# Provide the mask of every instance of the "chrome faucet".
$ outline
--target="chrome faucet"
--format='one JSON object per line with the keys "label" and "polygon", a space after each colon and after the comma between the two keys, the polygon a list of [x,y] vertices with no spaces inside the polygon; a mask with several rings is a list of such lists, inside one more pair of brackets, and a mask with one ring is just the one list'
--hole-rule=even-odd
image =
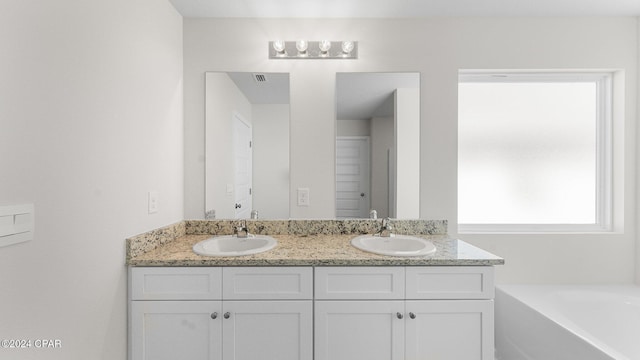
{"label": "chrome faucet", "polygon": [[247,226],[246,220],[241,220],[238,226],[236,226],[235,231],[237,237],[240,238],[247,238],[249,234],[249,232]]}
{"label": "chrome faucet", "polygon": [[390,217],[386,217],[382,219],[382,224],[380,229],[377,234],[381,237],[390,237],[394,236],[393,231],[392,233],[393,228],[391,224],[390,223]]}

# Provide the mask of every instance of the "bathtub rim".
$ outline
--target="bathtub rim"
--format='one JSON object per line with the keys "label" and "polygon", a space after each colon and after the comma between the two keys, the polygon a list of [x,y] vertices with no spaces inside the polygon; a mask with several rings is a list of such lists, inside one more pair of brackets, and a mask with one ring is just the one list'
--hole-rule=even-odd
{"label": "bathtub rim", "polygon": [[594,285],[574,284],[553,285],[541,284],[501,284],[496,286],[496,292],[500,292],[534,312],[563,328],[574,336],[591,345],[604,354],[616,360],[632,360],[631,358],[605,343],[584,329],[549,305],[549,300],[544,298],[544,295],[556,294],[560,291],[574,290],[587,291],[594,291],[621,292],[625,294],[632,294],[637,297],[640,297],[640,286],[633,284],[598,284]]}

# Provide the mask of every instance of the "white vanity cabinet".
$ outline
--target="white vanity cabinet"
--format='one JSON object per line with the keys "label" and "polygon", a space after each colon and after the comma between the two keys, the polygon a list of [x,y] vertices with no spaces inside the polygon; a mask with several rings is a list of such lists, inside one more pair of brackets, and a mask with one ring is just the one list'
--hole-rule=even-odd
{"label": "white vanity cabinet", "polygon": [[328,267],[315,268],[315,360],[336,360],[360,358],[387,360],[449,359],[454,360],[493,360],[493,300],[494,293],[493,266],[466,267]]}
{"label": "white vanity cabinet", "polygon": [[233,267],[223,268],[201,267],[168,267],[162,268],[130,267],[129,359],[135,360],[189,359],[194,360],[312,360],[313,344],[313,276],[311,267]]}
{"label": "white vanity cabinet", "polygon": [[368,267],[349,266],[339,267],[132,267],[129,271],[129,360],[187,359],[192,360],[419,360],[430,359],[453,360],[493,360],[493,304],[494,290],[492,266],[381,266]]}

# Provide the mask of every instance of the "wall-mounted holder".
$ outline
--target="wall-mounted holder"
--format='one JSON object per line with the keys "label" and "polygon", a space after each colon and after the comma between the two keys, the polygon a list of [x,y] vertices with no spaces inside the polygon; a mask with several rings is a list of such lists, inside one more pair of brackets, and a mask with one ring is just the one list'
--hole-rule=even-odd
{"label": "wall-mounted holder", "polygon": [[33,240],[34,226],[34,204],[24,204],[22,205],[0,206],[0,247]]}
{"label": "wall-mounted holder", "polygon": [[318,41],[308,41],[304,40],[292,41],[287,41],[278,40],[269,42],[269,58],[272,59],[358,59],[358,45],[357,41],[330,41],[326,40]]}

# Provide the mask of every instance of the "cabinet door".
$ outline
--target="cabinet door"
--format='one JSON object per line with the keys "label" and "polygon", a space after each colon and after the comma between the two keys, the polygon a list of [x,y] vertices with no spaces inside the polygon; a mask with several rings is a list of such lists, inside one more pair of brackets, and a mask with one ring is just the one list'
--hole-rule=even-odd
{"label": "cabinet door", "polygon": [[436,359],[443,360],[494,360],[493,305],[493,300],[435,300],[431,301],[406,301],[406,360]]}
{"label": "cabinet door", "polygon": [[312,360],[313,322],[312,314],[313,304],[311,300],[306,301],[225,301],[223,312],[223,354],[225,360]]}
{"label": "cabinet door", "polygon": [[404,301],[315,301],[315,360],[352,360],[356,359],[377,360],[404,360],[404,354]]}
{"label": "cabinet door", "polygon": [[221,344],[222,318],[220,301],[132,301],[130,312],[130,360],[172,360],[179,359],[202,360],[221,360],[222,351]]}

